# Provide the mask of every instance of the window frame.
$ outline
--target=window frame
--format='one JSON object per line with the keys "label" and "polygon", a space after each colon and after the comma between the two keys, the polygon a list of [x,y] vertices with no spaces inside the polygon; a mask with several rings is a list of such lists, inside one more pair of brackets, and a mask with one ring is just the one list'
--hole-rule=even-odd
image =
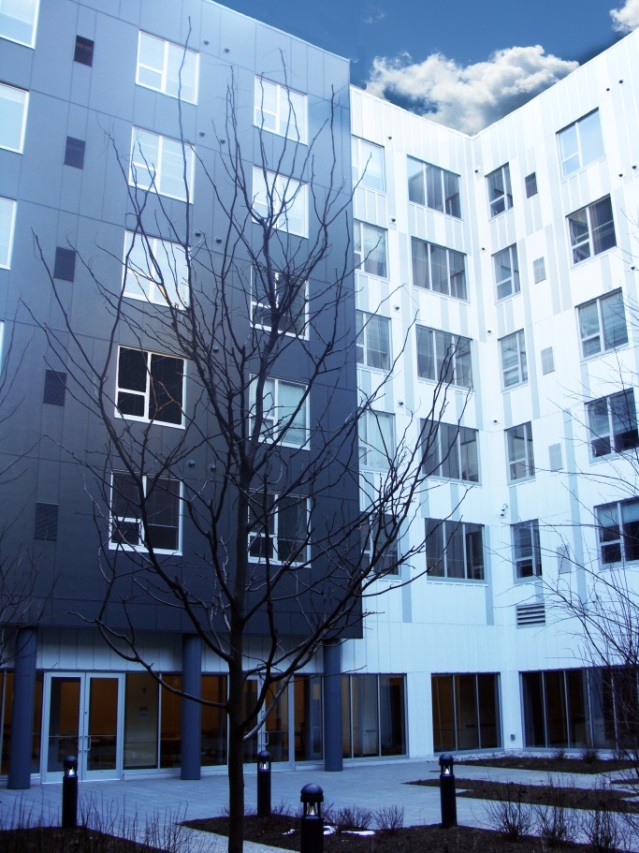
{"label": "window frame", "polygon": [[[426,551],[426,569],[429,579],[466,582],[485,581],[485,564],[484,525],[477,523],[460,520],[425,518]],[[456,550],[453,544],[455,539],[459,534],[461,545],[461,563],[464,572],[463,576],[459,574],[449,574],[449,565],[453,567],[453,557],[455,553],[459,554],[459,543]],[[480,536],[480,564],[473,562],[477,555],[470,546],[468,539],[472,534]],[[434,556],[429,546],[432,536],[437,536],[437,552]]]}
{"label": "window frame", "polygon": [[[258,318],[258,313],[262,316],[270,314],[269,295],[265,292],[262,299],[256,288],[266,277],[268,285],[268,275],[265,269],[262,273],[254,265],[251,270],[251,323],[254,328],[270,332],[272,328],[271,322],[261,322]],[[293,299],[299,298],[301,292],[304,304],[303,310],[294,316],[290,317],[290,324],[286,329],[278,328],[280,334],[307,340],[309,336],[309,306],[308,279],[300,282],[299,290]],[[279,290],[278,285],[280,281],[288,282],[291,277],[279,270],[270,270],[275,290],[276,307],[280,305]],[[294,325],[301,320],[301,331],[297,332]],[[294,301],[292,299],[290,306],[293,310]],[[296,278],[296,287],[300,279]],[[284,321],[284,314],[280,320]]]}
{"label": "window frame", "polygon": [[[391,341],[391,323],[390,318],[377,314],[356,310],[356,363],[363,368],[382,371],[388,373],[391,367],[392,350]],[[371,339],[379,342],[376,346],[372,346]]]}
{"label": "window frame", "polygon": [[[351,136],[353,187],[361,188],[382,194],[386,193],[385,157],[385,150],[383,146],[357,136]],[[377,164],[376,168],[371,169],[372,164]],[[375,157],[380,157],[377,162]]]}
{"label": "window frame", "polygon": [[[17,200],[2,196],[0,196],[0,207],[4,207],[4,202],[7,202],[6,209],[6,216],[3,215],[9,225],[6,234],[6,252],[0,253],[0,269],[10,269],[11,265],[14,239],[17,208]],[[3,239],[0,239],[0,251],[5,246]],[[0,218],[1,223],[3,218]]]}
{"label": "window frame", "polygon": [[[118,476],[127,478],[131,481],[134,491],[136,491],[136,478],[126,471],[111,471],[109,502],[109,549],[143,553],[148,553],[150,549],[144,542],[144,525],[142,517],[133,515],[117,516],[114,511],[114,501],[118,496],[122,496],[122,485],[116,493],[115,483]],[[157,548],[152,545],[152,552],[159,554],[181,555],[182,551],[183,518],[182,513],[183,485],[181,481],[174,477],[153,477],[141,474],[144,494],[145,509],[149,510],[147,506],[152,496],[148,492],[150,480],[152,487],[157,487],[160,483],[177,484],[176,506],[171,509],[175,512],[177,523],[175,527],[168,525],[161,526],[175,530],[176,540],[176,548]],[[138,529],[138,544],[123,541],[114,541],[114,533],[122,523],[132,526],[136,525]],[[173,485],[165,491],[169,494]],[[148,525],[155,528],[161,525]]]}
{"label": "window frame", "polygon": [[513,208],[513,201],[512,186],[510,174],[509,163],[506,163],[486,175],[486,183],[488,195],[490,218],[492,219]]}
{"label": "window frame", "polygon": [[[278,230],[303,238],[309,238],[309,228],[308,185],[286,175],[266,170],[262,166],[253,165],[253,178],[252,213],[255,221],[265,220]],[[294,212],[295,216],[291,219],[290,214]]]}
{"label": "window frame", "polygon": [[[517,244],[515,243],[508,246],[492,255],[493,263],[493,267],[497,301],[501,301],[505,299],[520,293],[521,288],[518,257]],[[503,263],[506,258],[507,263]]]}
{"label": "window frame", "polygon": [[[471,390],[473,389],[472,339],[444,331],[416,324],[416,340],[417,374],[419,379],[438,382]],[[424,347],[419,345],[425,340],[431,341]],[[443,346],[446,351],[445,355],[440,352]],[[432,370],[428,369],[432,364]]]}
{"label": "window frame", "polygon": [[[517,580],[525,580],[537,578],[542,576],[543,568],[542,562],[538,518],[512,524],[511,529],[513,561],[515,569],[515,576]],[[531,546],[526,550],[522,549],[524,544],[518,534],[527,530]],[[530,570],[527,569],[530,563]]]}
{"label": "window frame", "polygon": [[[307,564],[310,560],[310,551],[311,547],[310,534],[311,500],[308,496],[286,494],[281,496],[277,493],[252,492],[249,506],[247,552],[250,564],[281,565],[299,566]],[[280,559],[280,518],[283,502],[291,502],[291,509],[296,509],[305,503],[306,507],[306,530],[305,543],[301,547],[300,559],[295,560],[285,559]],[[267,522],[273,522],[272,530],[265,531],[260,529],[258,519],[252,520],[252,507],[256,505],[259,500],[265,497],[268,505],[265,509],[262,503],[259,507],[260,512],[267,515]],[[254,543],[261,540],[270,541],[272,548],[272,553],[264,558],[261,553],[256,556],[251,552]]]}
{"label": "window frame", "polygon": [[[363,273],[384,279],[388,279],[388,262],[387,229],[359,220],[353,220],[353,243],[354,265],[356,269]],[[367,247],[367,235],[373,235],[377,239],[372,247]],[[384,256],[378,257],[378,252]]]}
{"label": "window frame", "polygon": [[[10,134],[16,138],[17,144],[6,144],[0,137],[0,149],[15,153],[22,154],[24,150],[30,91],[0,81],[0,94],[3,90],[7,92],[7,98],[0,98],[0,103],[12,103],[19,104],[19,108],[21,112],[17,133]],[[10,92],[20,94],[11,96]],[[5,115],[9,114],[9,110],[6,110]]]}
{"label": "window frame", "polygon": [[538,194],[538,190],[536,170],[529,174],[525,176],[525,183],[526,197],[531,198]]}
{"label": "window frame", "polygon": [[[639,436],[636,407],[633,388],[627,388],[619,392],[586,403],[586,419],[589,436],[589,450],[591,459],[599,459],[610,455],[623,453],[639,446]],[[621,409],[617,408],[617,403],[621,404]]]}
{"label": "window frame", "polygon": [[[565,179],[605,156],[599,116],[599,109],[595,108],[575,121],[564,127],[556,133],[562,177]],[[584,155],[584,129],[586,125],[595,115],[597,117],[598,153]],[[566,151],[566,145],[569,136],[574,132],[573,145],[573,151]],[[575,165],[567,169],[566,165],[571,161],[575,161]],[[589,158],[584,160],[584,156]]]}
{"label": "window frame", "polygon": [[[262,424],[263,431],[259,440],[269,443],[276,443],[283,447],[308,450],[310,446],[310,396],[308,386],[300,382],[273,377],[265,379]],[[293,410],[298,413],[291,419],[291,413],[281,416],[280,409],[285,408],[279,401],[284,386],[299,389],[301,398],[295,405]],[[249,429],[252,436],[253,413],[256,405],[257,377],[253,376],[250,380],[249,389]],[[299,441],[292,441],[291,436],[303,429],[303,438]],[[296,426],[296,419],[303,414],[303,424]],[[267,398],[270,394],[272,398],[272,406],[268,405]],[[282,421],[288,422],[287,426],[282,427]],[[267,390],[267,383],[272,386]]]}
{"label": "window frame", "polygon": [[[607,195],[567,215],[566,219],[573,266],[576,265],[616,247],[616,232],[611,197]],[[601,224],[592,224],[596,212],[603,208],[606,205],[609,209],[609,218]],[[612,242],[608,242],[610,238],[606,230],[610,228],[612,235]]]}
{"label": "window frame", "polygon": [[360,526],[360,532],[362,555],[362,569],[370,569],[370,563],[374,548],[374,543],[378,543],[378,552],[384,548],[389,549],[379,560],[377,565],[372,570],[376,576],[383,578],[387,577],[396,578],[400,575],[398,563],[400,559],[399,552],[399,530],[390,546],[388,542],[390,537],[386,532],[387,527],[392,527],[397,523],[391,514],[371,514],[364,519]]}
{"label": "window frame", "polygon": [[[31,39],[28,41],[8,35],[6,31],[2,29],[1,25],[3,20],[7,21],[10,20],[14,21],[19,20],[14,16],[9,17],[8,13],[0,11],[0,38],[31,48],[35,46],[39,16],[39,10],[40,0],[33,0],[33,9],[31,17],[32,21],[27,23],[31,30]],[[24,0],[20,4],[20,9],[25,8]]]}
{"label": "window frame", "polygon": [[[535,478],[534,450],[532,428],[532,422],[528,421],[509,428],[505,430],[506,450],[509,469],[509,482],[513,483]],[[515,433],[519,430],[523,430],[523,436]],[[520,470],[524,471],[520,474],[516,473]],[[518,445],[522,445],[518,452]]]}
{"label": "window frame", "polygon": [[[409,202],[443,213],[457,219],[462,219],[460,186],[461,178],[458,174],[408,155],[408,190]],[[420,179],[419,185],[415,182]],[[411,163],[416,165],[411,167]]]}
{"label": "window frame", "polygon": [[[140,30],[138,34],[138,47],[136,61],[136,84],[140,86],[187,103],[198,104],[199,74],[199,53],[192,49],[144,31]],[[141,52],[143,39],[149,39],[162,45],[162,68],[141,62]],[[140,78],[140,71],[152,72],[160,77],[160,86],[155,86],[148,82],[143,82]],[[193,66],[188,68],[188,73],[190,80],[185,92],[184,74],[187,69],[187,60],[193,61]],[[172,66],[177,68],[177,77],[170,76],[170,70]],[[171,90],[174,82],[176,86],[175,91]],[[175,63],[177,53],[177,65]]]}
{"label": "window frame", "polygon": [[395,424],[395,414],[369,408],[360,415],[358,422],[358,454],[360,471],[383,472],[388,471],[395,458],[396,447]]}
{"label": "window frame", "polygon": [[[413,236],[411,240],[411,258],[413,281],[414,286],[457,299],[468,301],[466,269],[466,254]],[[440,252],[444,253],[446,271],[445,276],[440,276],[440,283],[445,277],[447,288],[435,287],[434,263],[433,256]],[[453,263],[454,259],[461,259],[461,271],[455,271]],[[420,271],[421,266],[425,275]],[[418,256],[421,251],[423,257]],[[440,268],[444,268],[440,263]]]}
{"label": "window frame", "polygon": [[[456,481],[480,484],[481,480],[479,445],[479,430],[459,425],[446,423],[442,421],[433,422],[426,419],[422,424],[421,433],[426,439],[429,446],[423,448],[423,469],[426,476]],[[446,433],[445,444],[443,437]]]}
{"label": "window frame", "polygon": [[[183,310],[189,305],[188,263],[185,250],[181,244],[156,237],[125,230],[124,243],[122,289],[124,297],[156,305]],[[152,273],[171,283],[176,301],[169,301],[168,297],[169,287],[166,296],[161,293],[165,286],[160,281],[152,277]],[[143,256],[147,265],[146,276],[140,264]],[[136,283],[134,288],[127,287],[131,279]],[[180,276],[180,269],[186,273],[186,280]],[[183,263],[178,263],[181,254],[184,258]],[[169,268],[172,263],[175,267],[174,271]]]}
{"label": "window frame", "polygon": [[[134,347],[119,346],[117,352],[115,391],[115,417],[129,421],[134,421],[168,427],[184,429],[185,425],[185,408],[186,380],[187,372],[185,359],[177,356],[155,352]],[[154,359],[170,359],[181,363],[182,367],[181,390],[181,400],[173,400],[169,394],[170,401],[169,405],[172,410],[176,402],[180,409],[180,421],[164,420],[157,416],[151,417],[151,407],[158,396],[154,392],[153,388],[155,380],[153,373],[153,365]],[[134,353],[146,356],[145,389],[121,385],[121,361],[123,352]],[[141,398],[143,401],[144,415],[138,415],[121,411],[121,395],[130,398]],[[162,406],[158,411],[162,412]]]}
{"label": "window frame", "polygon": [[[599,561],[603,567],[618,566],[639,562],[639,498],[631,498],[597,506],[594,510],[596,524]],[[636,518],[624,519],[624,509],[628,509]],[[636,532],[634,536],[626,529],[629,524],[634,524]],[[607,560],[604,556],[607,551],[616,558]],[[602,524],[603,517],[607,514],[609,524]]]}
{"label": "window frame", "polygon": [[[179,140],[137,127],[133,125],[131,135],[131,146],[128,181],[130,186],[145,192],[153,192],[159,195],[185,202],[193,203],[195,156],[194,147],[188,143]],[[180,194],[166,191],[167,158],[175,156],[177,152],[179,157],[180,169]],[[141,149],[140,134],[144,135],[149,143],[153,142],[156,147],[158,164],[146,159]],[[139,179],[141,175],[148,175],[149,179],[148,183],[140,183]],[[178,151],[168,152],[169,143],[178,147]],[[184,170],[186,170],[186,186],[183,178]],[[140,159],[135,160],[136,152]]]}
{"label": "window frame", "polygon": [[[523,328],[499,339],[500,349],[500,360],[502,383],[502,389],[508,390],[525,384],[528,380],[528,370],[525,333]],[[515,340],[517,341],[516,354],[517,352],[517,362],[509,365],[504,362],[505,351],[507,343]],[[507,374],[512,373],[515,377],[513,380],[507,379]]]}
{"label": "window frame", "polygon": [[[302,144],[308,144],[308,95],[257,75],[254,79],[254,97],[253,124],[261,131],[270,132]],[[265,96],[268,92],[275,96],[275,110],[264,110]],[[265,122],[265,115],[273,117],[273,126],[268,126]],[[292,103],[299,99],[298,105]],[[299,112],[302,117],[301,123]]]}
{"label": "window frame", "polygon": [[[576,307],[579,338],[581,345],[582,358],[587,359],[599,356],[617,349],[628,344],[628,334],[623,296],[621,288],[599,296]],[[622,327],[613,326],[606,331],[606,316],[604,312],[607,303],[618,298],[623,314],[624,339],[618,339],[618,334]],[[596,306],[597,316],[597,331],[591,334],[583,334],[590,330],[584,329],[586,309],[590,309],[593,305]],[[591,344],[598,341],[598,350],[591,349]],[[610,340],[606,339],[608,334]]]}

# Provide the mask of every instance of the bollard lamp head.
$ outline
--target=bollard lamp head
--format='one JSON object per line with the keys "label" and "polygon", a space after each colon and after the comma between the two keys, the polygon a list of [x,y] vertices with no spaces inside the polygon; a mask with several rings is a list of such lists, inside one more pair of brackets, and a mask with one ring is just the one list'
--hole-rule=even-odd
{"label": "bollard lamp head", "polygon": [[304,816],[321,816],[321,804],[323,801],[323,790],[318,784],[309,783],[302,788],[300,800],[303,804],[304,812]]}

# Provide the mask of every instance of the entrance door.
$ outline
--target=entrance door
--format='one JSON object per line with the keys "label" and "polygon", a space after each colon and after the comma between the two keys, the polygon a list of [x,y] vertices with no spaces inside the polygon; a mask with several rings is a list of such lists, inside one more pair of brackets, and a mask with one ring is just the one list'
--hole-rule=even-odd
{"label": "entrance door", "polygon": [[65,757],[75,755],[78,761],[78,772],[80,779],[103,778],[120,778],[122,774],[122,675],[72,674],[48,674],[45,686],[45,714],[43,722],[42,781],[60,781]]}

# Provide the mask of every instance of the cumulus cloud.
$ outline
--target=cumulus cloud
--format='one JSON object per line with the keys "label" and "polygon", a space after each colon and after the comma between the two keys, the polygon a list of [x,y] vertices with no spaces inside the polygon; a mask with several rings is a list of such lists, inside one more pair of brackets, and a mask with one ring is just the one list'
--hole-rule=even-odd
{"label": "cumulus cloud", "polygon": [[620,9],[614,9],[609,12],[613,22],[613,29],[620,32],[625,33],[630,32],[639,27],[639,0],[625,0],[624,6]]}
{"label": "cumulus cloud", "polygon": [[[579,63],[564,60],[546,53],[540,45],[524,47],[514,47],[494,52],[487,61],[463,66],[439,53],[432,54],[421,62],[415,63],[409,55],[405,54],[393,59],[376,57],[366,89],[380,97],[398,97],[405,103],[412,104],[416,112],[426,114],[434,120],[468,133],[474,133],[511,111],[574,70]],[[639,0],[627,0],[628,4],[639,5]]]}
{"label": "cumulus cloud", "polygon": [[369,7],[364,13],[363,19],[362,19],[365,24],[370,25],[376,24],[380,22],[386,18],[386,13],[382,11],[379,7]]}

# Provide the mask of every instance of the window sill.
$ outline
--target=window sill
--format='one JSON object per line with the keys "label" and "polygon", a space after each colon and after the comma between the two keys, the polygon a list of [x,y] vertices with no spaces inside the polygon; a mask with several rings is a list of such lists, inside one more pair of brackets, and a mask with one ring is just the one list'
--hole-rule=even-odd
{"label": "window sill", "polygon": [[136,417],[131,415],[123,415],[116,408],[115,415],[116,419],[125,421],[138,423],[148,425],[156,425],[158,426],[184,430],[186,426],[184,422],[178,424],[170,422],[166,422],[156,419],[152,420],[147,418]]}
{"label": "window sill", "polygon": [[[110,541],[108,547],[110,551],[117,551],[135,554],[149,554],[150,552],[148,548],[124,544],[115,544]],[[182,556],[182,550],[172,550],[156,548],[152,550],[154,554],[165,556]]]}

